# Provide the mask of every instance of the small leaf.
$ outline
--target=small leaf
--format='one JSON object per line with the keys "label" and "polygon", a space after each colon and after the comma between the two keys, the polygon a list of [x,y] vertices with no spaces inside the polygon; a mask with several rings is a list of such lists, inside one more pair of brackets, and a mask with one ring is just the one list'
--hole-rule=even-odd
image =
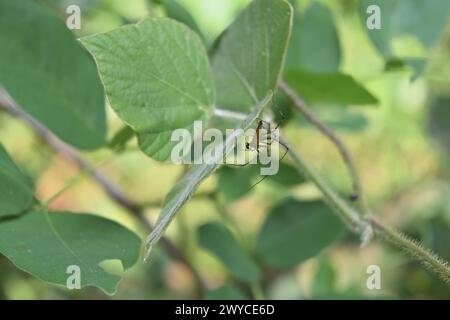
{"label": "small leaf", "polygon": [[220,224],[216,223],[210,223],[201,226],[197,232],[197,236],[200,247],[208,251],[212,254],[236,277],[243,281],[250,283],[254,283],[260,280],[260,273],[258,267],[255,263],[247,254],[236,242],[232,235],[227,228]]}
{"label": "small leaf", "polygon": [[209,300],[246,300],[248,299],[245,294],[235,287],[230,285],[226,285],[206,293],[206,299]]}
{"label": "small leaf", "polygon": [[241,111],[247,111],[259,101],[263,99],[269,90],[275,91],[284,60],[289,39],[292,22],[292,6],[285,0],[254,0],[237,18],[222,35],[212,57],[212,62],[217,91],[217,106],[225,109]]}
{"label": "small leaf", "polygon": [[[205,163],[192,166],[188,172],[183,176],[166,197],[165,202],[157,222],[153,230],[147,239],[147,251],[146,258],[149,256],[153,245],[159,240],[163,233],[177,213],[193,194],[203,180],[210,176],[214,171],[218,169],[222,160],[227,157],[229,153],[233,151],[236,137],[240,134],[239,131],[235,131],[235,134],[229,135],[225,141],[222,153],[217,152],[214,161],[210,164]],[[248,129],[258,116],[271,100],[273,94],[270,92],[254,109],[250,115],[241,124],[239,128],[244,130]]]}
{"label": "small leaf", "polygon": [[299,69],[287,70],[285,74],[285,79],[294,90],[295,90],[310,103],[325,103],[349,105],[355,105],[374,104],[379,101],[366,89],[354,80],[351,76],[339,73],[324,73],[318,74]]}
{"label": "small leaf", "polygon": [[117,113],[138,135],[139,146],[148,155],[157,160],[164,161],[170,157],[171,151],[177,142],[171,140],[172,131],[179,128],[187,128],[193,135],[193,122],[197,120],[205,123],[209,117],[214,103],[214,90],[212,77],[206,52],[198,36],[186,26],[171,19],[158,18],[145,20],[137,24],[125,26],[109,32],[82,38],[82,42],[95,58],[111,106]]}
{"label": "small leaf", "polygon": [[135,133],[132,128],[128,126],[125,126],[122,128],[116,133],[108,144],[108,147],[112,149],[120,149],[124,148],[127,143],[134,137]]}
{"label": "small leaf", "polygon": [[203,35],[198,26],[195,20],[188,10],[176,0],[162,0],[162,3],[165,9],[167,16],[182,23],[186,25],[195,32],[203,39]]}
{"label": "small leaf", "polygon": [[284,162],[280,162],[279,166],[279,170],[277,174],[266,177],[268,181],[272,181],[278,184],[279,186],[290,187],[303,183],[307,180],[299,173],[298,169],[289,164]]}
{"label": "small leaf", "polygon": [[33,199],[34,189],[33,185],[30,179],[21,172],[2,145],[0,143],[0,217],[12,215],[20,213],[29,207]]}
{"label": "small leaf", "polygon": [[320,253],[322,250],[336,241],[341,237],[345,229],[342,223],[329,209],[322,201],[316,201],[302,202],[292,199],[288,199],[275,207],[271,210],[260,232],[257,247],[257,251],[264,262],[271,266],[278,267],[292,267]]}
{"label": "small leaf", "polygon": [[286,68],[299,68],[314,72],[333,72],[338,70],[341,57],[341,50],[337,32],[330,10],[325,6],[314,0],[302,16],[295,10],[293,30],[286,61]]}
{"label": "small leaf", "polygon": [[86,149],[93,149],[103,146],[106,142],[106,123],[104,93],[93,61],[76,40],[64,23],[57,15],[34,1],[22,0],[1,0],[0,5],[0,41],[3,45],[0,51],[0,83],[17,103],[27,112],[65,141],[79,148]]}
{"label": "small leaf", "polygon": [[35,210],[27,213],[18,218],[0,223],[0,252],[13,262],[17,267],[46,282],[65,286],[70,275],[67,271],[69,266],[74,265],[80,267],[80,275],[81,287],[94,286],[100,288],[106,293],[111,295],[115,293],[120,277],[106,272],[99,265],[106,260],[120,259],[125,270],[135,264],[139,256],[140,248],[140,240],[134,233],[114,222],[97,216],[85,214],[75,214],[67,212],[53,212],[49,213]]}

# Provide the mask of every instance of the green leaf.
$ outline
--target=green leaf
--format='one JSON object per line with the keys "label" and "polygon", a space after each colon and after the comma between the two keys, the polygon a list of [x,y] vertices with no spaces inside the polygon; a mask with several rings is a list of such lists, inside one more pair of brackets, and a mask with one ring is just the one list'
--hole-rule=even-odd
{"label": "green leaf", "polygon": [[167,16],[184,24],[194,31],[203,39],[203,35],[198,26],[195,20],[188,10],[183,6],[176,0],[162,0],[162,3],[165,9]]}
{"label": "green leaf", "polygon": [[248,299],[245,294],[235,287],[230,285],[226,285],[221,287],[214,290],[212,290],[206,293],[206,299],[209,300],[246,300]]}
{"label": "green leaf", "polygon": [[0,218],[3,216],[9,216],[23,212],[31,203],[33,199],[34,189],[33,185],[30,179],[22,173],[8,154],[4,147],[0,143]]}
{"label": "green leaf", "polygon": [[341,238],[345,228],[341,221],[337,218],[323,202],[317,201],[302,202],[294,199],[288,199],[273,208],[270,212],[260,232],[257,245],[257,251],[264,262],[271,266],[278,267],[292,267],[310,258],[315,256],[325,248]]}
{"label": "green leaf", "polygon": [[237,243],[228,229],[223,225],[216,223],[210,223],[200,226],[197,232],[197,236],[200,247],[208,251],[212,254],[236,277],[243,281],[250,283],[255,283],[259,280],[261,275],[257,265]]}
{"label": "green leaf", "polygon": [[449,127],[450,119],[450,98],[446,97],[438,97],[432,104],[429,113],[428,119],[429,124],[428,125],[429,131],[433,139],[448,153],[450,153],[450,125]]}
{"label": "green leaf", "polygon": [[221,40],[214,52],[212,62],[217,91],[217,106],[225,109],[241,111],[247,111],[259,101],[263,99],[269,90],[275,91],[283,64],[289,39],[292,22],[292,6],[285,0],[254,0],[237,18],[222,35]]}
{"label": "green leaf", "polygon": [[93,61],[75,39],[62,20],[46,8],[33,1],[23,0],[2,0],[0,4],[0,43],[4,44],[0,51],[0,84],[25,111],[38,120],[66,142],[83,149],[93,149],[102,146],[106,143],[106,125],[104,93]]}
{"label": "green leaf", "polygon": [[284,162],[280,162],[279,166],[279,170],[277,174],[273,175],[267,177],[267,180],[277,183],[279,186],[288,187],[292,187],[299,184],[303,183],[307,180],[299,173],[298,169],[293,166],[289,164]]}
{"label": "green leaf", "polygon": [[357,104],[361,105],[368,104],[374,104],[379,101],[366,89],[354,80],[351,76],[339,73],[326,73],[318,74],[298,69],[296,70],[288,70],[285,74],[285,79],[289,85],[310,103],[324,103],[350,105]]}
{"label": "green leaf", "polygon": [[0,252],[13,262],[20,269],[46,282],[66,286],[69,275],[67,271],[69,266],[75,265],[80,268],[81,287],[90,286],[95,286],[102,289],[106,294],[114,294],[120,277],[107,272],[98,265],[105,261],[113,259],[120,259],[125,270],[135,264],[139,256],[140,248],[140,240],[133,232],[114,222],[97,216],[85,214],[75,214],[67,212],[53,212],[49,213],[35,210],[27,213],[17,218],[0,223]]}
{"label": "green leaf", "polygon": [[110,142],[108,143],[108,147],[112,149],[120,149],[124,148],[127,143],[134,137],[135,133],[132,128],[128,126],[125,126],[119,130],[112,138]]}
{"label": "green leaf", "polygon": [[338,70],[341,58],[341,50],[337,32],[330,9],[316,1],[314,1],[302,15],[295,11],[293,28],[286,61],[286,68],[299,68],[314,72],[332,72]]}
{"label": "green leaf", "polygon": [[148,155],[157,160],[166,161],[177,142],[171,140],[172,130],[185,127],[193,134],[193,122],[197,120],[205,123],[209,117],[214,103],[214,86],[206,52],[198,36],[184,25],[168,18],[147,19],[137,24],[125,26],[109,32],[82,38],[82,42],[95,58],[111,106],[117,113],[138,135],[139,146]]}
{"label": "green leaf", "polygon": [[312,287],[311,289],[313,297],[318,298],[327,298],[336,297],[336,280],[337,276],[336,271],[332,263],[329,259],[325,258],[321,258],[319,261],[319,265],[317,270],[314,276]]}
{"label": "green leaf", "polygon": [[[159,240],[163,233],[177,213],[193,194],[202,181],[215,172],[220,166],[221,161],[227,157],[234,148],[236,138],[242,133],[235,131],[235,133],[228,136],[224,144],[222,153],[216,151],[216,156],[212,164],[205,163],[198,165],[193,165],[168,194],[155,227],[147,239],[147,250],[146,259],[150,255],[153,245]],[[244,130],[248,129],[262,111],[269,103],[272,97],[272,93],[270,93],[261,101],[241,124],[239,128]]]}
{"label": "green leaf", "polygon": [[385,67],[385,71],[389,71],[393,70],[402,69],[406,66],[410,67],[412,69],[412,73],[411,80],[414,81],[422,74],[426,67],[427,61],[426,59],[422,58],[405,58],[401,59],[396,58],[386,61]]}
{"label": "green leaf", "polygon": [[252,178],[255,173],[254,166],[249,165],[249,167],[239,168],[232,168],[227,166],[223,166],[218,172],[219,179],[218,180],[219,191],[223,194],[226,202],[231,202],[236,200],[242,197],[250,191]]}
{"label": "green leaf", "polygon": [[416,36],[421,43],[429,48],[434,45],[443,33],[449,15],[450,5],[449,0],[379,0],[375,3],[371,0],[360,0],[360,13],[364,26],[369,15],[366,11],[369,5],[375,4],[379,6],[381,11],[381,29],[376,29],[370,30],[366,28],[369,36],[372,41],[381,54],[386,58],[393,58],[393,54],[391,45],[394,38],[406,35],[411,35]]}

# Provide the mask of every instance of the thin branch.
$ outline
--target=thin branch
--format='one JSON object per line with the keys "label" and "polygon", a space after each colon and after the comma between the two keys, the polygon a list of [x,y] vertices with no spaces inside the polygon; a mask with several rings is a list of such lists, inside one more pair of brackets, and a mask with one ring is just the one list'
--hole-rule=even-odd
{"label": "thin branch", "polygon": [[[3,88],[0,87],[0,108],[12,115],[25,121],[34,131],[41,138],[56,151],[78,166],[80,170],[90,171],[92,179],[97,182],[111,199],[129,212],[145,226],[149,231],[153,230],[153,226],[146,218],[140,206],[127,197],[120,187],[111,181],[102,173],[98,170],[87,160],[82,157],[80,153],[70,146],[66,144],[57,137],[43,125],[21,109]],[[191,273],[197,286],[195,294],[199,297],[203,296],[205,286],[199,274],[182,252],[167,238],[163,237],[160,242],[161,247],[166,253],[174,259],[180,261]]]}
{"label": "thin branch", "polygon": [[360,235],[363,243],[367,243],[371,238],[374,235],[394,245],[402,250],[410,256],[420,262],[450,285],[450,269],[447,263],[435,254],[418,243],[404,235],[388,227],[384,226],[373,218],[366,218],[362,216],[347,204],[322,178],[311,165],[290,147],[289,154],[297,168],[300,172],[304,174],[320,189],[324,196],[324,200],[333,208],[335,212],[347,225],[351,230]]}
{"label": "thin branch", "polygon": [[337,148],[347,166],[351,177],[354,195],[359,204],[360,209],[364,216],[368,217],[370,216],[370,212],[357,171],[351,156],[344,144],[336,134],[311,112],[303,100],[289,87],[287,83],[281,80],[279,84],[279,88],[291,101],[297,110],[299,110],[309,122],[321,131]]}

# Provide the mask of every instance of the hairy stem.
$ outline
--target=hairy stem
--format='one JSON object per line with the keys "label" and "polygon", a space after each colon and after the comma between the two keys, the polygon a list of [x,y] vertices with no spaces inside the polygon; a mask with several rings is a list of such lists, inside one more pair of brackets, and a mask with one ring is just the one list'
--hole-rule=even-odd
{"label": "hairy stem", "polygon": [[420,262],[450,285],[450,269],[447,263],[435,254],[408,237],[392,229],[382,225],[373,218],[366,218],[360,215],[343,200],[325,181],[308,162],[304,159],[294,150],[290,149],[289,154],[299,171],[305,175],[320,189],[324,196],[324,199],[341,219],[348,225],[350,229],[361,236],[363,242],[367,242],[373,234],[384,240],[392,244]]}
{"label": "hairy stem", "polygon": [[309,122],[313,125],[329,139],[337,148],[347,166],[351,177],[354,195],[359,204],[360,210],[366,217],[370,217],[370,211],[364,195],[362,185],[360,181],[359,176],[351,156],[344,144],[338,136],[316,116],[311,112],[303,100],[282,80],[279,82],[279,88],[289,99],[297,110],[299,110]]}

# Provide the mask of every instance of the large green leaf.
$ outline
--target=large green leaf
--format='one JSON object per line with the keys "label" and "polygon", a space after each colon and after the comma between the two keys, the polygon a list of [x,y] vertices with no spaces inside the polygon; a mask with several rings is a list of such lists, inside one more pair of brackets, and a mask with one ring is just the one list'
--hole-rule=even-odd
{"label": "large green leaf", "polygon": [[[146,258],[150,255],[153,246],[161,237],[163,233],[177,213],[193,194],[203,180],[209,176],[220,167],[221,161],[227,157],[234,149],[236,138],[242,134],[240,131],[235,131],[234,134],[229,135],[224,144],[222,153],[217,152],[211,164],[205,163],[194,165],[190,169],[180,180],[169,193],[166,198],[158,220],[153,230],[147,239],[147,251]],[[248,129],[262,111],[269,103],[272,97],[272,93],[269,93],[254,109],[249,115],[241,124],[239,128],[244,130]]]}
{"label": "large green leaf", "polygon": [[294,199],[288,199],[283,202],[272,209],[269,214],[265,222],[259,235],[257,246],[257,251],[264,262],[271,266],[280,267],[291,267],[316,255],[322,250],[340,238],[344,232],[345,228],[341,221],[337,218],[323,202],[317,201],[302,202]]}
{"label": "large green leaf", "polygon": [[381,29],[367,30],[369,37],[382,55],[387,58],[393,58],[391,42],[394,38],[405,35],[411,35],[415,36],[427,47],[431,47],[439,38],[443,33],[449,14],[450,6],[450,2],[446,0],[379,0],[375,2],[371,0],[360,0],[360,12],[364,26],[369,15],[366,11],[369,6],[374,4],[380,7],[381,15]]}
{"label": "large green leaf", "polygon": [[46,282],[66,286],[69,275],[67,271],[69,266],[75,265],[80,268],[80,286],[97,286],[110,295],[115,293],[120,276],[106,272],[99,264],[105,261],[113,259],[120,259],[125,270],[135,264],[139,256],[140,250],[140,239],[132,232],[114,222],[97,216],[85,214],[76,214],[65,212],[47,212],[34,210],[17,218],[0,223],[0,252],[7,257],[19,268]]}
{"label": "large green leaf", "polygon": [[228,229],[221,224],[215,223],[210,223],[201,226],[197,232],[197,236],[200,247],[208,251],[221,261],[222,264],[236,277],[249,283],[254,283],[259,281],[261,275],[257,265],[237,243]]}
{"label": "large green leaf", "polygon": [[308,9],[302,15],[296,10],[294,17],[294,23],[286,61],[286,68],[300,68],[314,72],[329,72],[336,71],[339,67],[341,56],[341,50],[337,32],[330,10],[325,6],[315,0]]}
{"label": "large green leaf", "polygon": [[217,47],[214,51],[212,62],[217,91],[217,100],[216,105],[225,109],[247,111],[265,96],[268,90],[275,91],[283,64],[289,39],[292,22],[292,6],[285,0],[254,0],[237,18],[223,34]]}
{"label": "large green leaf", "polygon": [[320,103],[341,104],[345,105],[350,104],[373,104],[377,103],[377,99],[366,89],[355,81],[351,76],[338,73],[313,73],[303,70],[298,69],[296,70],[288,70],[285,74],[285,79],[291,87],[295,90],[310,103]]}
{"label": "large green leaf", "polygon": [[214,90],[212,77],[206,52],[198,36],[183,24],[167,18],[146,19],[138,24],[125,26],[109,32],[82,38],[82,42],[95,58],[111,106],[124,121],[138,133],[140,148],[148,155],[158,160],[167,160],[170,156],[171,151],[177,142],[171,140],[172,130],[185,127],[193,134],[193,121],[198,120],[204,122],[208,119],[214,103]]}
{"label": "large green leaf", "polygon": [[34,189],[31,180],[21,172],[2,145],[0,143],[0,217],[12,215],[20,213],[28,207],[33,199]]}
{"label": "large green leaf", "polygon": [[84,149],[93,149],[106,144],[106,126],[104,93],[94,64],[92,60],[75,39],[62,20],[50,11],[33,1],[23,0],[1,0],[0,5],[0,41],[2,45],[0,51],[0,83],[20,106],[65,141],[77,147]]}

